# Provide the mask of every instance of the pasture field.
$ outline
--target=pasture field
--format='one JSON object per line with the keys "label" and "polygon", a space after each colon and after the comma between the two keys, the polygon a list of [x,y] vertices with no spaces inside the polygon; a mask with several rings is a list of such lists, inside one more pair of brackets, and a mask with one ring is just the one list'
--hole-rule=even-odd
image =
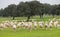
{"label": "pasture field", "polygon": [[[48,29],[49,30],[41,29],[40,31],[39,27],[37,30],[32,30],[31,32],[28,30],[26,30],[22,29],[18,31],[16,28],[16,30],[10,29],[12,28],[9,28],[5,29],[1,31],[0,32],[0,37],[60,37],[60,29],[54,28],[52,28],[52,31]],[[0,17],[0,23],[3,21],[8,20],[12,20],[12,17],[8,18],[10,17]],[[53,19],[53,17],[51,16],[44,16],[43,21],[48,21],[48,19]],[[38,21],[43,20],[39,18],[41,17],[37,16],[33,16],[33,17],[30,18],[32,19],[36,19],[36,21]],[[16,17],[15,20],[26,20],[28,18],[24,17]],[[60,16],[55,16],[55,18],[60,19]]]}

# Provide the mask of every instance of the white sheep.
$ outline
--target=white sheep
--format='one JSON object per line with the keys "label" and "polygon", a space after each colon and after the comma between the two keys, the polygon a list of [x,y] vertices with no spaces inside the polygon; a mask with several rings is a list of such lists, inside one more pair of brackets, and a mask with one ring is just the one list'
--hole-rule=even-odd
{"label": "white sheep", "polygon": [[30,30],[31,32],[32,28],[32,22],[28,22],[28,27]]}
{"label": "white sheep", "polygon": [[14,23],[12,27],[14,30],[16,29],[16,25]]}
{"label": "white sheep", "polygon": [[5,25],[1,23],[0,26],[0,30],[3,30],[5,27]]}
{"label": "white sheep", "polygon": [[39,22],[38,23],[40,28],[43,28],[44,24],[44,23],[45,22],[41,21]]}
{"label": "white sheep", "polygon": [[10,24],[7,22],[6,22],[3,24],[7,27],[5,28],[10,27]]}
{"label": "white sheep", "polygon": [[25,22],[25,26],[24,29],[28,29],[28,22]]}
{"label": "white sheep", "polygon": [[45,29],[47,30],[49,26],[49,24],[46,20],[45,25]]}
{"label": "white sheep", "polygon": [[57,29],[58,21],[55,21],[54,24],[54,25]]}
{"label": "white sheep", "polygon": [[17,26],[19,30],[22,26],[22,23],[20,21],[17,25]]}
{"label": "white sheep", "polygon": [[34,26],[35,31],[37,28],[37,22],[35,21],[33,22]]}

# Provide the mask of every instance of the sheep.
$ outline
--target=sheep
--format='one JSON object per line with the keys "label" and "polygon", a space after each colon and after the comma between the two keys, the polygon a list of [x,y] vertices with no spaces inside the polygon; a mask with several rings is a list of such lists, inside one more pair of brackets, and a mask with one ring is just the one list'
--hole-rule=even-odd
{"label": "sheep", "polygon": [[33,22],[34,26],[35,31],[37,28],[37,22],[35,21]]}
{"label": "sheep", "polygon": [[20,29],[22,25],[21,24],[23,23],[19,22],[17,25],[18,28]]}
{"label": "sheep", "polygon": [[32,22],[28,22],[28,27],[30,30],[31,32],[32,28]]}
{"label": "sheep", "polygon": [[59,26],[57,19],[56,21],[54,17],[52,20],[48,19],[50,20],[45,22],[43,21],[38,21],[40,22],[34,21],[30,22],[29,20],[28,22],[20,21],[18,22],[14,20],[12,21],[2,21],[4,22],[0,24],[0,30],[3,30],[5,28],[10,28],[10,27],[15,30],[16,30],[17,27],[19,31],[21,28],[21,27],[25,29],[29,29],[31,31],[34,25],[34,30],[38,29],[37,28],[38,25],[39,27],[39,28],[43,29],[45,27],[46,30],[49,28],[51,31],[53,26],[57,28],[60,28],[60,24]]}
{"label": "sheep", "polygon": [[13,26],[13,22],[11,20],[10,24],[11,28]]}
{"label": "sheep", "polygon": [[22,20],[21,24],[24,28],[25,26],[25,22],[23,21]]}
{"label": "sheep", "polygon": [[49,24],[46,20],[45,25],[45,29],[47,30],[49,26]]}
{"label": "sheep", "polygon": [[17,28],[16,23],[15,24],[12,20],[10,23],[11,23],[10,26],[11,24],[11,28],[13,28],[15,30]]}
{"label": "sheep", "polygon": [[10,24],[7,22],[6,22],[3,24],[7,27],[5,28],[10,27]]}
{"label": "sheep", "polygon": [[15,31],[16,29],[16,25],[14,23],[12,27]]}
{"label": "sheep", "polygon": [[39,22],[38,23],[40,28],[43,28],[44,24],[44,23],[45,22],[41,21]]}
{"label": "sheep", "polygon": [[17,21],[15,21],[14,22],[17,26]]}
{"label": "sheep", "polygon": [[24,29],[28,29],[28,22],[25,22],[25,26]]}
{"label": "sheep", "polygon": [[58,21],[55,21],[54,23],[54,27],[56,27],[57,29]]}
{"label": "sheep", "polygon": [[53,22],[49,22],[49,26],[50,30],[52,30],[53,24]]}
{"label": "sheep", "polygon": [[50,21],[49,24],[50,27],[52,27],[54,23],[53,21]]}
{"label": "sheep", "polygon": [[5,26],[2,22],[0,25],[0,30],[2,30],[6,27]]}

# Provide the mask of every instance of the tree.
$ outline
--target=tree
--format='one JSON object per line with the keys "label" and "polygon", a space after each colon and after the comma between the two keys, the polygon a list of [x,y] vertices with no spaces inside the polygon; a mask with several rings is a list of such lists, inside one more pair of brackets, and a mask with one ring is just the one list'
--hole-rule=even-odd
{"label": "tree", "polygon": [[13,17],[14,20],[16,16],[17,17],[23,16],[22,17],[24,16],[27,17],[27,21],[29,21],[31,16],[39,15],[41,19],[42,18],[43,18],[44,13],[46,16],[46,14],[51,15],[54,17],[56,15],[60,15],[60,5],[53,5],[47,4],[43,4],[38,1],[34,0],[35,1],[25,2],[21,2],[17,5],[13,4],[7,5],[9,6],[3,9],[0,9],[0,16],[9,17]]}
{"label": "tree", "polygon": [[38,8],[39,12],[40,18],[43,18],[43,14],[45,13],[45,8],[42,3],[39,10]]}
{"label": "tree", "polygon": [[51,8],[51,13],[53,17],[53,19],[56,14],[56,7],[52,7],[54,8]]}
{"label": "tree", "polygon": [[6,16],[12,16],[13,17],[13,21],[16,15],[16,5],[14,4],[9,4],[11,5],[7,5],[9,6],[5,8],[4,11]]}
{"label": "tree", "polygon": [[3,16],[3,11],[5,10],[1,8],[0,11],[0,16]]}
{"label": "tree", "polygon": [[17,15],[20,16],[24,16],[24,11],[25,3],[24,2],[20,2],[17,6]]}
{"label": "tree", "polygon": [[44,8],[43,11],[44,9],[44,14],[50,14],[50,11],[52,7],[50,4],[43,4]]}
{"label": "tree", "polygon": [[56,8],[56,15],[60,15],[60,6],[59,4]]}

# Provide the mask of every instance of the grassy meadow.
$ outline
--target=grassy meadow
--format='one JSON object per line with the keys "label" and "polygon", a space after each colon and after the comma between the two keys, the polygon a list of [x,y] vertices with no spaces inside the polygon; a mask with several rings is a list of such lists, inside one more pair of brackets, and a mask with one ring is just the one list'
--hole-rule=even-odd
{"label": "grassy meadow", "polygon": [[[40,31],[39,27],[37,30],[32,30],[31,32],[28,30],[21,29],[19,32],[16,28],[15,32],[14,30],[10,28],[6,28],[8,29],[5,29],[1,31],[0,32],[0,37],[60,37],[60,29],[52,28],[52,31],[48,29],[48,30],[41,29]],[[12,17],[0,17],[0,24],[2,21],[11,20],[12,20]],[[53,17],[51,16],[44,16],[43,21],[48,21],[49,19],[53,19]],[[38,16],[34,16],[30,18],[32,19],[36,19],[36,21],[41,21],[42,19]],[[16,17],[15,20],[27,20],[27,18],[25,17]],[[56,19],[60,19],[60,16],[55,16]]]}

